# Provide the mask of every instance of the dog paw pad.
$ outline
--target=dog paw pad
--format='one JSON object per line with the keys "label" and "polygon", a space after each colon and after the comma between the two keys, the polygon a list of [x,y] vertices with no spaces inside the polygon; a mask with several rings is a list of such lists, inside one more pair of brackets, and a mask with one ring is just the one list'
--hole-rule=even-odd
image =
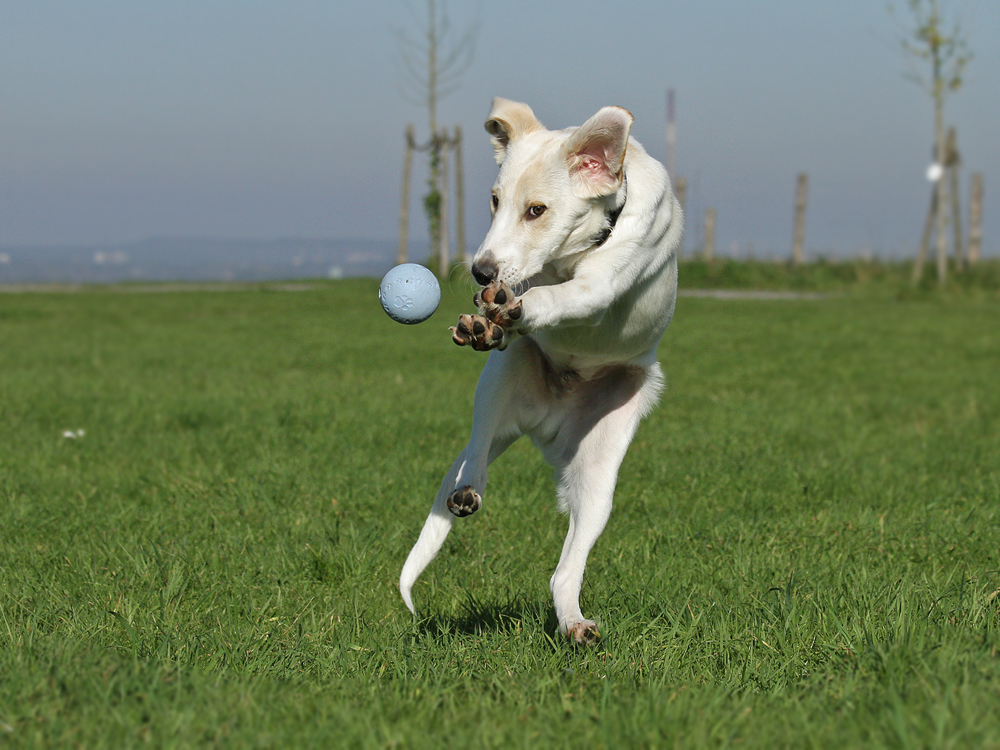
{"label": "dog paw pad", "polygon": [[502,328],[509,328],[515,320],[519,320],[523,313],[523,305],[521,300],[515,298],[513,291],[505,284],[494,280],[477,294],[474,300],[481,314]]}
{"label": "dog paw pad", "polygon": [[481,506],[481,497],[472,487],[466,486],[457,489],[450,495],[447,501],[447,506],[450,512],[458,517],[466,517],[476,512]]}
{"label": "dog paw pad", "polygon": [[566,637],[573,645],[580,646],[589,646],[597,644],[601,637],[596,623],[592,621],[583,621],[576,624],[567,630]]}
{"label": "dog paw pad", "polygon": [[456,326],[450,328],[454,342],[461,346],[470,346],[477,351],[486,351],[497,348],[503,348],[504,340],[504,330],[498,325],[481,315],[461,315]]}

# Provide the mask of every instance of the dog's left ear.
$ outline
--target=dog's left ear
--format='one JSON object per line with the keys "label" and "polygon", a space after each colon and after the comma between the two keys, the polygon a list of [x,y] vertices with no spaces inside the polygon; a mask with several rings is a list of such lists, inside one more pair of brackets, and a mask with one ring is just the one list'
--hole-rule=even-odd
{"label": "dog's left ear", "polygon": [[601,197],[615,192],[622,184],[622,168],[627,147],[629,132],[634,117],[628,111],[620,107],[604,107],[577,129],[570,137],[564,146],[571,176],[578,190],[587,197]]}

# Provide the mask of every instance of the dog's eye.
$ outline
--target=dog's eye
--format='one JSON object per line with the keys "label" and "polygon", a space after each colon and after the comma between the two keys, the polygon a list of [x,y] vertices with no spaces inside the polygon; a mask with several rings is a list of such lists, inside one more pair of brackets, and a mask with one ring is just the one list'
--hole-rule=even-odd
{"label": "dog's eye", "polygon": [[545,212],[547,207],[544,205],[533,205],[528,207],[527,213],[527,217],[530,219],[538,218]]}

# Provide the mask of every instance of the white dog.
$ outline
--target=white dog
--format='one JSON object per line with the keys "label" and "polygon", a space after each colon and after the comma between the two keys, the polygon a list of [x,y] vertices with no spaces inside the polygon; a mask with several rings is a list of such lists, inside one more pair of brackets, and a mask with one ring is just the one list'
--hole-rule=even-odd
{"label": "white dog", "polygon": [[605,107],[580,127],[559,131],[546,131],[527,105],[496,98],[486,124],[501,169],[492,191],[492,225],[474,259],[471,273],[484,288],[474,298],[479,315],[462,315],[452,333],[455,343],[492,351],[477,385],[471,439],[446,476],[421,533],[402,570],[399,590],[412,612],[412,586],[439,551],[455,518],[475,513],[487,486],[487,466],[521,435],[528,434],[557,473],[559,507],[569,514],[568,534],[550,584],[561,633],[579,644],[599,639],[597,624],[582,615],[578,601],[587,557],[609,519],[618,470],[639,423],[656,403],[664,382],[655,351],[674,311],[677,282],[677,252],[683,228],[682,214],[663,167],[628,136],[633,118],[624,108]]}

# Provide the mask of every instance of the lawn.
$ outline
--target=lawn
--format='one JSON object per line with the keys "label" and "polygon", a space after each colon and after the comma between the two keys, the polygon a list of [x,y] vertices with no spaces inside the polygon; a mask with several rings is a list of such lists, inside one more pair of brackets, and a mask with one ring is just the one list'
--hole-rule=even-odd
{"label": "lawn", "polygon": [[396,325],[379,310],[374,280],[346,280],[292,291],[279,286],[207,291],[116,289],[0,295],[0,746],[25,747],[548,747],[1000,747],[1000,303],[993,295],[845,293],[821,299],[743,300],[682,297],[660,352],[669,385],[661,405],[642,426],[622,469],[613,517],[590,559],[583,595],[583,611],[600,622],[604,639],[596,649],[570,649],[556,634],[547,585],[567,523],[555,510],[552,476],[528,443],[518,443],[495,464],[482,511],[461,522],[414,590],[418,620],[401,605],[395,581],[444,473],[468,436],[474,384],[485,355],[453,346],[446,328],[472,299],[466,283],[450,282],[441,311],[420,327]]}

